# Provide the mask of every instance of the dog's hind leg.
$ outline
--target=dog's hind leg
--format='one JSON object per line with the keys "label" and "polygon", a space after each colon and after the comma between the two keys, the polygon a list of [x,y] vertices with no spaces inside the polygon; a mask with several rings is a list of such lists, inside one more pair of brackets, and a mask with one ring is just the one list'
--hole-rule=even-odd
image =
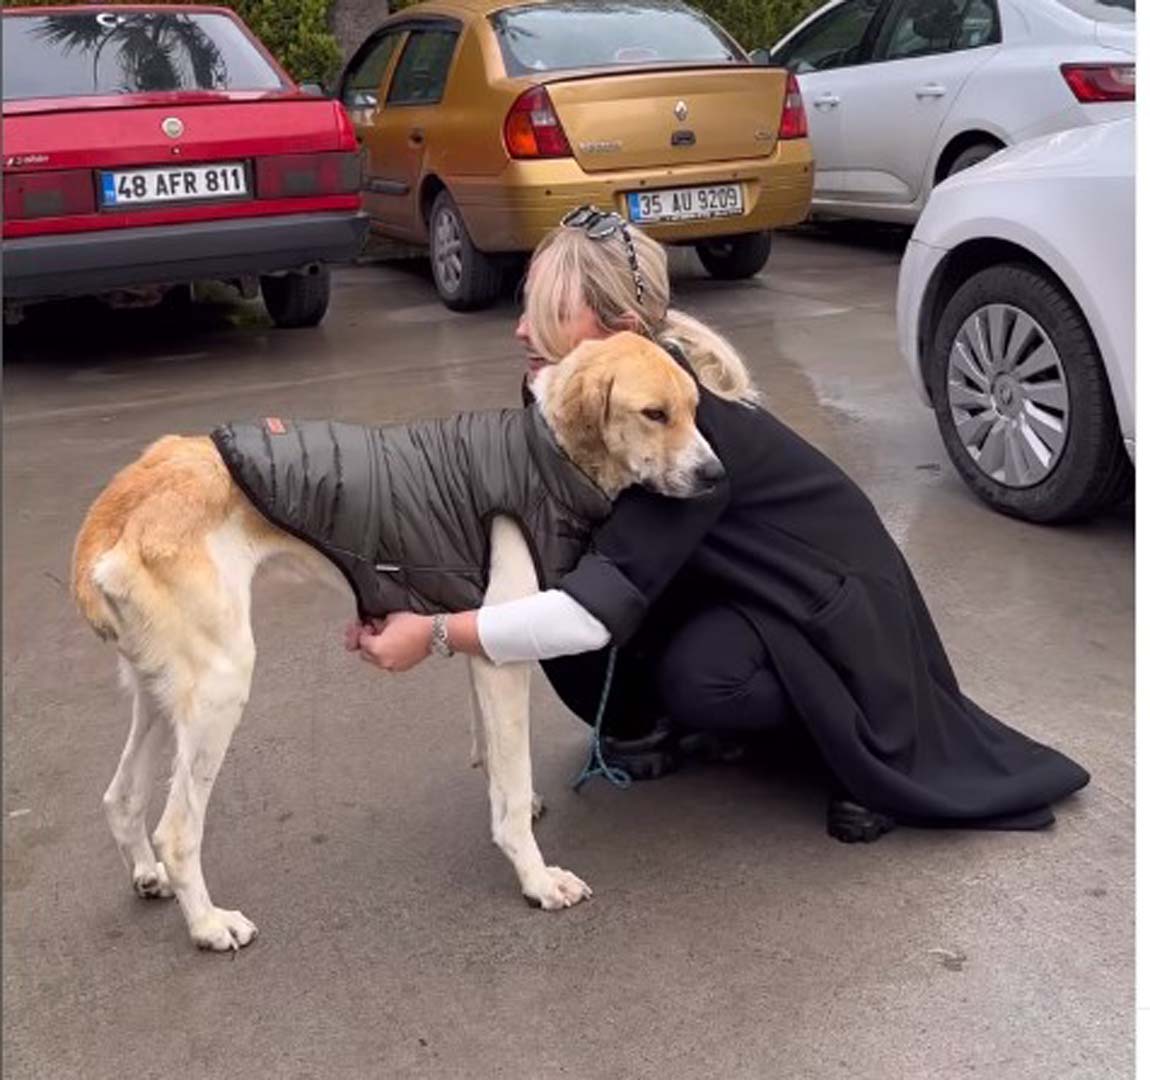
{"label": "dog's hind leg", "polygon": [[192,567],[190,558],[183,573],[196,575],[175,591],[183,600],[183,620],[193,623],[194,633],[181,632],[176,638],[165,689],[175,736],[175,751],[169,799],[153,838],[187,922],[191,938],[200,947],[219,951],[233,950],[248,944],[256,935],[256,926],[241,913],[214,906],[203,876],[201,854],[206,811],[219,770],[248,700],[255,660],[255,648],[250,620],[250,591],[252,576],[262,556],[262,547],[238,521],[225,523],[206,539],[211,566]]}
{"label": "dog's hind leg", "polygon": [[172,897],[172,893],[163,864],[157,861],[147,834],[146,815],[158,752],[162,747],[168,733],[168,725],[156,700],[150,695],[127,659],[121,659],[123,680],[133,693],[131,728],[116,772],[103,798],[106,817],[122,856],[131,873],[133,887],[138,895],[145,898]]}
{"label": "dog's hind leg", "polygon": [[212,788],[248,698],[255,652],[249,633],[236,635],[233,641],[221,643],[200,659],[190,693],[179,695],[186,703],[177,706],[173,716],[176,745],[169,799],[153,838],[186,919],[190,935],[198,947],[220,951],[233,950],[248,944],[257,934],[256,926],[240,912],[214,906],[203,876],[201,856],[205,816]]}
{"label": "dog's hind leg", "polygon": [[[497,667],[484,659],[472,657],[471,672],[482,725],[494,841],[512,862],[527,900],[549,910],[568,907],[591,895],[587,885],[568,871],[545,864],[533,834],[532,818],[541,808],[541,800],[533,793],[530,751],[530,720],[529,711],[530,667],[525,664]],[[537,589],[534,566],[519,527],[506,518],[493,521],[491,578],[485,602],[494,603],[528,595]]]}

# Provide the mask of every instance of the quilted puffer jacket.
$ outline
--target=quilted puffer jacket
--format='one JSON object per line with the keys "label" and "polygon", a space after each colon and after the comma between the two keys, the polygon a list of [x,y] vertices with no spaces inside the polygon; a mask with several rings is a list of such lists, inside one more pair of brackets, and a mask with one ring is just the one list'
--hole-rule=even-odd
{"label": "quilted puffer jacket", "polygon": [[266,420],[228,424],[212,432],[213,441],[239,487],[271,522],[314,546],[341,570],[355,594],[360,616],[380,617],[397,609],[427,613],[479,607],[487,584],[491,519],[501,513],[519,522],[533,556],[541,587],[549,587],[572,568],[588,544],[590,529],[610,513],[610,501],[563,453],[535,407],[466,414],[447,419],[379,427],[323,421]]}

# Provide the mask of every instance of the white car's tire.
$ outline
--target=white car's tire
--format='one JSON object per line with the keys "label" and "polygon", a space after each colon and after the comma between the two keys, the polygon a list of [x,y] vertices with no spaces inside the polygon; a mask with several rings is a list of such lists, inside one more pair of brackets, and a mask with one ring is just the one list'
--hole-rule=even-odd
{"label": "white car's tire", "polygon": [[1024,264],[1004,264],[981,270],[961,286],[948,302],[935,333],[927,372],[937,421],[948,455],[967,484],[992,507],[1006,514],[1041,523],[1067,522],[1094,514],[1123,499],[1132,489],[1134,471],[1123,443],[1105,367],[1086,319],[1062,285],[1040,270]]}
{"label": "white car's tire", "polygon": [[986,160],[1002,149],[1001,145],[987,142],[973,145],[966,148],[959,153],[949,165],[946,174],[946,178],[951,177]]}

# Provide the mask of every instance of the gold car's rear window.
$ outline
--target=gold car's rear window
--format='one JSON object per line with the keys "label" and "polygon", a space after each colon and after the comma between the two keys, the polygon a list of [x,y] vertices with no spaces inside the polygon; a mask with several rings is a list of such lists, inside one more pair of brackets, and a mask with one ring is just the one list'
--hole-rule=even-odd
{"label": "gold car's rear window", "polygon": [[646,2],[604,3],[600,0],[560,0],[556,2],[504,9],[489,16],[501,49],[508,77],[566,70],[674,63],[748,64],[747,56],[719,27],[704,16],[672,0],[650,0]]}

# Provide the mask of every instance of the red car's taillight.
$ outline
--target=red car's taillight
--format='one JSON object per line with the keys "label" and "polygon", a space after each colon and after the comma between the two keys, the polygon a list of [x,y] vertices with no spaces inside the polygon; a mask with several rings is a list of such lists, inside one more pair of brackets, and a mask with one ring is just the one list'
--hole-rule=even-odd
{"label": "red car's taillight", "polygon": [[1062,74],[1078,101],[1084,103],[1135,101],[1135,64],[1063,64],[1061,68]]}
{"label": "red car's taillight", "polygon": [[256,159],[256,193],[258,198],[288,198],[319,195],[350,194],[360,191],[362,176],[362,158],[358,152],[327,152],[323,153],[278,155]]}
{"label": "red car's taillight", "polygon": [[787,74],[786,90],[778,135],[779,140],[803,138],[808,136],[807,119],[798,82],[793,72]]}
{"label": "red car's taillight", "polygon": [[514,103],[505,120],[504,127],[504,137],[507,150],[510,156],[517,159],[534,158],[551,158],[571,156],[571,148],[545,88],[536,87],[521,95]]}
{"label": "red car's taillight", "polygon": [[95,188],[92,172],[88,170],[68,170],[4,175],[4,215],[7,220],[20,220],[92,213],[96,211]]}

